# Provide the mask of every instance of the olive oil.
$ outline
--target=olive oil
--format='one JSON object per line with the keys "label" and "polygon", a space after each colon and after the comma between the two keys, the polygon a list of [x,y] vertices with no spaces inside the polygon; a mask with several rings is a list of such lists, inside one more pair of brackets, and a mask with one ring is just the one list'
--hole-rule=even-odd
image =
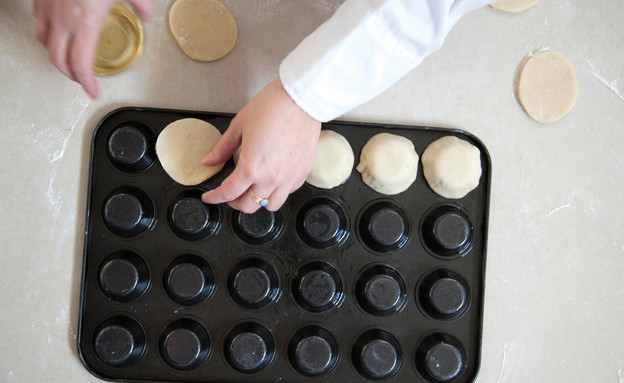
{"label": "olive oil", "polygon": [[143,26],[139,17],[132,5],[126,2],[115,4],[103,24],[99,38],[96,53],[94,68],[95,73],[99,75],[109,75],[121,72],[131,66],[141,54],[143,49],[144,35]]}

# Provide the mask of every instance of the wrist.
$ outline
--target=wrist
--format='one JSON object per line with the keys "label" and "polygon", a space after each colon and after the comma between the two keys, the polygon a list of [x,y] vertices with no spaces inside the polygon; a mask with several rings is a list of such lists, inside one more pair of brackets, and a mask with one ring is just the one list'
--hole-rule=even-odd
{"label": "wrist", "polygon": [[299,105],[295,100],[288,92],[284,86],[280,77],[278,77],[273,81],[272,85],[275,86],[280,95],[280,97],[283,101],[293,113],[300,115],[300,117],[307,120],[311,123],[315,123],[319,124],[323,122],[316,118],[311,114]]}

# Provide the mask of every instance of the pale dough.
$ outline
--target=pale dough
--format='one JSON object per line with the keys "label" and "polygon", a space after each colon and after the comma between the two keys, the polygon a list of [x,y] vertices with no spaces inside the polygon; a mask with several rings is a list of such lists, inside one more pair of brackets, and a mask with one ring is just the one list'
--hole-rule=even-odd
{"label": "pale dough", "polygon": [[463,197],[478,186],[482,171],[481,166],[480,150],[470,143],[455,136],[445,136],[431,143],[425,150],[422,155],[423,173],[426,180],[433,191],[439,195],[451,199],[458,199]]}
{"label": "pale dough", "polygon": [[156,144],[156,153],[163,168],[173,180],[183,185],[196,185],[208,179],[219,172],[223,168],[224,164],[212,166],[207,166],[202,163],[202,159],[216,144],[222,135],[216,127],[205,121],[191,118],[177,120],[170,124],[159,134]]}
{"label": "pale dough", "polygon": [[349,177],[352,171],[354,163],[354,156],[353,151],[349,143],[345,137],[331,130],[321,131],[317,147],[315,160],[313,168],[306,181],[317,188],[330,189],[344,183]]}
{"label": "pale dough", "polygon": [[171,31],[182,50],[193,59],[201,61],[212,61],[220,59],[229,53],[236,46],[238,35],[237,25],[230,11],[217,0],[177,0],[170,9],[169,16],[169,23]]}
{"label": "pale dough", "polygon": [[400,193],[408,189],[411,184],[415,181],[417,174],[419,157],[415,150],[412,142],[408,139],[402,136],[386,133],[379,133],[368,140],[362,150],[360,157],[360,161],[356,169],[361,173],[363,182],[380,194],[392,195]]}
{"label": "pale dough", "polygon": [[518,79],[518,95],[519,101],[527,114],[538,122],[545,123],[557,121],[570,111],[574,105],[578,94],[577,82],[574,70],[569,61],[561,54],[546,50],[528,58],[524,64]]}
{"label": "pale dough", "polygon": [[498,0],[488,5],[493,8],[502,11],[511,13],[515,13],[520,12],[532,7],[537,4],[538,0]]}

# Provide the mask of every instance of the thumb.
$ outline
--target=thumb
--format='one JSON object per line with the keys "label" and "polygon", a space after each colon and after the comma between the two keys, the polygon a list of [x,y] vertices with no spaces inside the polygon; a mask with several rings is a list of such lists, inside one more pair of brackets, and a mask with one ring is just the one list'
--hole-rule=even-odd
{"label": "thumb", "polygon": [[140,16],[143,21],[145,22],[149,21],[153,4],[153,0],[131,0],[131,2],[136,9]]}
{"label": "thumb", "polygon": [[228,129],[219,140],[209,153],[203,157],[202,162],[207,166],[212,166],[226,162],[233,154],[240,145],[240,135],[236,135],[232,129]]}

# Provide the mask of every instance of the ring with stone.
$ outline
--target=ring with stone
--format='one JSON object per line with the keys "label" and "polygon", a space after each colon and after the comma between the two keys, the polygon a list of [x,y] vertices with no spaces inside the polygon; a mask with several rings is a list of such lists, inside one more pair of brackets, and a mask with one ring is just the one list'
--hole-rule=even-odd
{"label": "ring with stone", "polygon": [[259,204],[261,207],[265,207],[269,204],[269,200],[266,198],[259,197],[252,189],[250,186],[248,193],[249,197],[255,202]]}

